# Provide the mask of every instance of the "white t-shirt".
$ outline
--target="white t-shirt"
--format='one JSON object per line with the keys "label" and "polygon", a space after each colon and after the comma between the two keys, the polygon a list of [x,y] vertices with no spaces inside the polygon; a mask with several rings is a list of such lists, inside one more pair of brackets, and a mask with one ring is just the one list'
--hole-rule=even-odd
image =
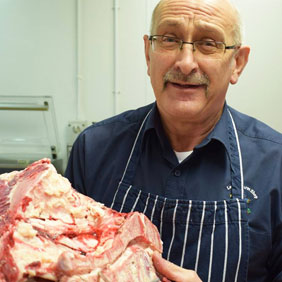
{"label": "white t-shirt", "polygon": [[193,151],[178,152],[174,151],[176,155],[179,162],[180,163],[190,155]]}

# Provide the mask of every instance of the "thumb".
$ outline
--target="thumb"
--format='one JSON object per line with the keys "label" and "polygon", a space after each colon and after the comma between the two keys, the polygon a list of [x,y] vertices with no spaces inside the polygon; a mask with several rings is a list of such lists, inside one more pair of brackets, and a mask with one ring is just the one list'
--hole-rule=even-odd
{"label": "thumb", "polygon": [[200,282],[201,280],[198,276],[195,271],[182,268],[162,258],[160,254],[158,252],[154,252],[152,257],[154,265],[156,269],[160,274],[168,279],[172,280],[176,282]]}

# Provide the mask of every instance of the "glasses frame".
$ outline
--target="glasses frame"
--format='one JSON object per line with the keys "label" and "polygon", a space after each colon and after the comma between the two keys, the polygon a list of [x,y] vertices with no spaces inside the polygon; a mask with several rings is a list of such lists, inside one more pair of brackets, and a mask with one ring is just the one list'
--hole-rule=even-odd
{"label": "glasses frame", "polygon": [[[157,38],[164,38],[164,37],[173,39],[177,39],[180,44],[179,45],[179,50],[182,50],[184,44],[189,44],[193,46],[193,51],[195,51],[196,50],[195,45],[195,43],[200,42],[207,42],[207,40],[198,40],[191,42],[185,41],[176,37],[174,37],[163,35],[150,35],[149,38],[149,42],[150,40],[152,45],[153,40]],[[241,46],[241,44],[236,44],[227,46],[226,43],[219,41],[210,41],[218,44],[220,44],[225,47],[223,48],[222,49],[224,49],[224,53],[227,51],[225,50],[235,49],[239,49]],[[216,48],[220,50],[221,50],[220,48]]]}

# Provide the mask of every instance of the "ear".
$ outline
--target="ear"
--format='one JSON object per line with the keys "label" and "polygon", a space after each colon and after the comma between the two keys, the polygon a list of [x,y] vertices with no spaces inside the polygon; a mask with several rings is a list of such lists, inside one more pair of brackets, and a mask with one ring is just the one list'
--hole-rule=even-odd
{"label": "ear", "polygon": [[236,53],[234,56],[234,58],[235,62],[233,71],[230,79],[230,83],[232,84],[236,84],[248,61],[248,59],[250,51],[250,47],[246,46],[241,46],[236,52]]}
{"label": "ear", "polygon": [[147,73],[150,77],[150,48],[151,46],[150,41],[148,35],[144,35],[143,38],[144,42],[144,46],[145,56],[147,67]]}

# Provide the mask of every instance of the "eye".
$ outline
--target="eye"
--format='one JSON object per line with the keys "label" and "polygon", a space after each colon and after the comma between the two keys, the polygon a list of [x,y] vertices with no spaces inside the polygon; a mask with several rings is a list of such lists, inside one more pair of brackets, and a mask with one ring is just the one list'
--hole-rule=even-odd
{"label": "eye", "polygon": [[211,42],[207,41],[206,43],[205,41],[205,45],[215,47],[217,47],[217,43],[215,42]]}
{"label": "eye", "polygon": [[216,48],[217,46],[216,42],[214,41],[201,41],[200,40],[199,45],[209,48],[209,47],[212,48]]}
{"label": "eye", "polygon": [[195,44],[197,48],[200,52],[208,54],[209,53],[214,53],[221,49],[221,44],[218,42],[211,40],[199,40],[201,41],[196,41]]}
{"label": "eye", "polygon": [[162,47],[166,49],[174,49],[178,47],[179,45],[180,39],[176,38],[177,37],[166,36],[162,36],[160,39],[161,48]]}
{"label": "eye", "polygon": [[166,36],[163,36],[162,39],[163,42],[166,43],[176,43],[180,40],[178,38]]}

